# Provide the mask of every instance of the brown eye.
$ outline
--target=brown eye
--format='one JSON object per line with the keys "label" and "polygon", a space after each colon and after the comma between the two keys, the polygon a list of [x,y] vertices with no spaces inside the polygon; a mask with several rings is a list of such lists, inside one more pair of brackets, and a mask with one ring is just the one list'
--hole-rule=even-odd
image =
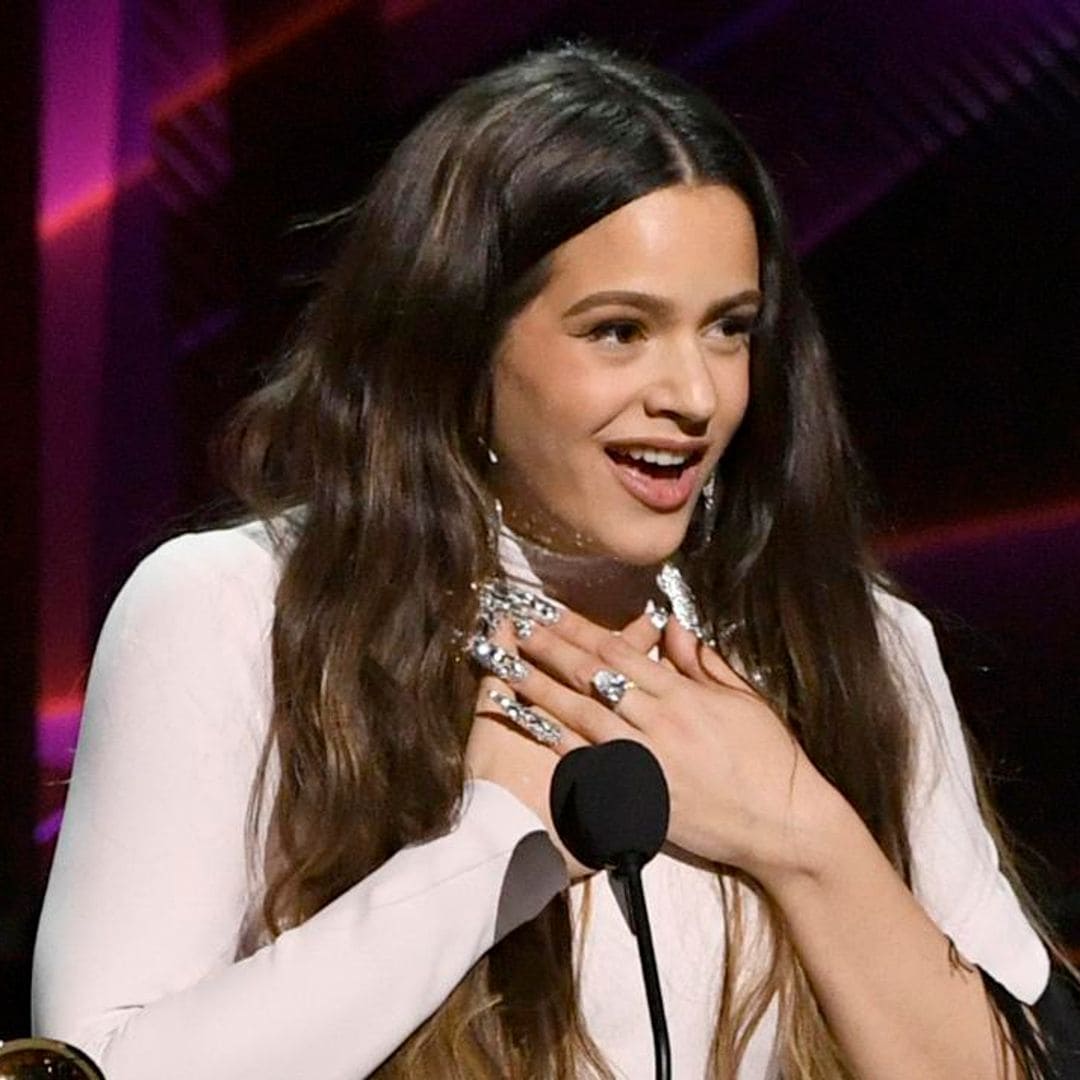
{"label": "brown eye", "polygon": [[735,350],[748,343],[757,328],[758,322],[758,316],[756,312],[746,312],[726,315],[716,320],[709,329],[709,334],[718,345],[726,350]]}
{"label": "brown eye", "polygon": [[589,340],[615,345],[628,345],[639,339],[642,335],[643,331],[637,323],[627,320],[611,320],[599,324],[591,329],[587,335]]}
{"label": "brown eye", "polygon": [[724,336],[731,337],[747,337],[753,332],[756,322],[756,316],[749,314],[737,315],[727,316],[718,321],[717,327]]}

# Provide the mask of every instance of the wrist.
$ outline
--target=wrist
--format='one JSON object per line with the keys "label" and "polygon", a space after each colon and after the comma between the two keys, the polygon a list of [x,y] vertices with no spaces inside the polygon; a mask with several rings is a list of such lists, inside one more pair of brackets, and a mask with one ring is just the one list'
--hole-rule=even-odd
{"label": "wrist", "polygon": [[860,818],[841,793],[815,771],[814,782],[801,800],[792,799],[778,842],[776,857],[752,873],[772,897],[781,903],[785,892],[808,885],[825,883],[851,855],[857,852],[866,840],[873,841]]}

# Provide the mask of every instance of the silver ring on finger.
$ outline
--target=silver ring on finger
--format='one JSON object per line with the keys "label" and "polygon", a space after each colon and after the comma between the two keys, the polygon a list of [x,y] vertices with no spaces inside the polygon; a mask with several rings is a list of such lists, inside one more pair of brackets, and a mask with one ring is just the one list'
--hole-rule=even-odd
{"label": "silver ring on finger", "polygon": [[635,688],[636,684],[622,673],[608,669],[600,669],[592,676],[591,683],[597,693],[613,710],[617,709],[628,691]]}

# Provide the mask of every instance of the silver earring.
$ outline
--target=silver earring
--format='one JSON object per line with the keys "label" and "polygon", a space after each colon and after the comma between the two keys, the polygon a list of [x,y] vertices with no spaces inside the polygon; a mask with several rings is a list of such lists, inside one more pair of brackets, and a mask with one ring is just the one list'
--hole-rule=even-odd
{"label": "silver earring", "polygon": [[715,487],[716,483],[715,470],[709,477],[702,489],[702,498],[706,515],[711,518],[715,515],[716,501]]}
{"label": "silver earring", "polygon": [[719,505],[716,470],[713,470],[702,489],[701,496],[703,514],[701,534],[703,542],[707,542],[713,531],[718,513]]}
{"label": "silver earring", "polygon": [[478,437],[477,441],[484,452],[489,464],[496,465],[499,461],[499,457],[495,450],[489,445],[483,437]]}
{"label": "silver earring", "polygon": [[[503,523],[503,509],[501,501],[498,497],[493,495],[493,518],[489,526],[489,540],[496,552],[498,547],[498,539],[502,531]],[[482,436],[477,436],[477,443],[484,453],[490,466],[496,466],[499,461],[499,456]]]}

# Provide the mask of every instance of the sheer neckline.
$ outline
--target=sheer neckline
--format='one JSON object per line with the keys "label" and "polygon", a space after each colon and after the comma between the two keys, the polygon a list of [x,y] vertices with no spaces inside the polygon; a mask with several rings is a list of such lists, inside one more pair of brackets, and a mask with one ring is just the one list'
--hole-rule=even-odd
{"label": "sheer neckline", "polygon": [[638,566],[604,555],[554,552],[518,534],[503,523],[499,537],[499,558],[504,573],[510,582],[540,591],[548,598],[610,628],[621,627],[643,611],[647,600],[661,597],[656,585],[658,566]]}

